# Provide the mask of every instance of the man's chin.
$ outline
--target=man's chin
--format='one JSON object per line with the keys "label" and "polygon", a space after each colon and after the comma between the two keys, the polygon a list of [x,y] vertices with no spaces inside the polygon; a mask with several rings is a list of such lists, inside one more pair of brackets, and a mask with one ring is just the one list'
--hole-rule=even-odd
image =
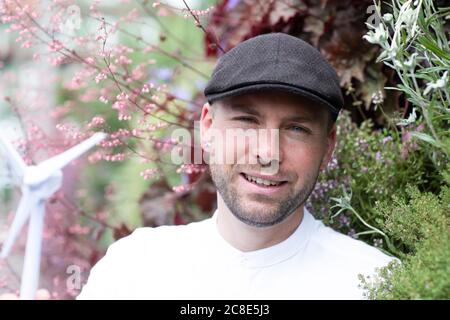
{"label": "man's chin", "polygon": [[259,210],[264,209],[266,210],[270,209],[270,211],[275,211],[280,208],[280,204],[285,202],[287,197],[267,195],[263,194],[253,193],[244,193],[241,197],[241,203],[244,203],[246,207],[255,210]]}
{"label": "man's chin", "polygon": [[259,212],[256,216],[249,213],[247,214],[237,215],[236,218],[243,223],[249,226],[261,228],[268,227],[272,226],[278,223],[280,222],[272,216],[274,215],[266,216],[265,216],[260,213]]}
{"label": "man's chin", "polygon": [[261,204],[256,205],[250,205],[246,206],[245,210],[238,210],[238,212],[233,212],[234,216],[239,220],[249,225],[253,225],[268,226],[273,225],[278,219],[278,215],[279,207],[269,208],[268,209],[267,205]]}

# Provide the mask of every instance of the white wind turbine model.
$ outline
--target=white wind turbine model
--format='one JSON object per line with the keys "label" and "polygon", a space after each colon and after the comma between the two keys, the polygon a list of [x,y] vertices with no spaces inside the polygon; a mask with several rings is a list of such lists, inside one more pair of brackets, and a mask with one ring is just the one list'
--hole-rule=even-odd
{"label": "white wind turbine model", "polygon": [[18,236],[20,231],[31,215],[28,231],[24,264],[22,274],[20,294],[20,299],[34,299],[39,280],[41,246],[46,200],[60,188],[62,183],[62,168],[89,150],[106,137],[106,134],[99,132],[83,142],[62,153],[42,162],[35,166],[27,166],[10,142],[0,135],[0,146],[3,146],[4,152],[7,162],[14,174],[21,182],[22,197],[8,235],[3,245],[1,253],[1,258],[6,258],[10,252],[13,245]]}

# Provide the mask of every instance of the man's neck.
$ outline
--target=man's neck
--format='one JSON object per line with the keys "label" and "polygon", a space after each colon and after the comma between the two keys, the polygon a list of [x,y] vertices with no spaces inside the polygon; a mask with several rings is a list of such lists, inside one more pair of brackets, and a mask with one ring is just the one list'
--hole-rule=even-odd
{"label": "man's neck", "polygon": [[280,223],[269,227],[260,227],[250,226],[237,219],[223,201],[223,200],[218,193],[218,207],[217,226],[220,234],[230,245],[239,250],[245,252],[253,251],[273,246],[285,240],[295,231],[302,221],[304,213],[303,214],[304,205],[300,206],[297,210]]}

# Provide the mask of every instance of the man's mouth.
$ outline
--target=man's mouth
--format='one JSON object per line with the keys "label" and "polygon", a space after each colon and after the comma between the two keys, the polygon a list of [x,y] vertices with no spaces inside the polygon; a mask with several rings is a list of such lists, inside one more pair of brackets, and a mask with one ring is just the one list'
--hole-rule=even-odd
{"label": "man's mouth", "polygon": [[250,175],[243,173],[240,174],[248,181],[256,185],[264,187],[274,187],[279,186],[287,182],[285,181],[276,181],[262,178]]}

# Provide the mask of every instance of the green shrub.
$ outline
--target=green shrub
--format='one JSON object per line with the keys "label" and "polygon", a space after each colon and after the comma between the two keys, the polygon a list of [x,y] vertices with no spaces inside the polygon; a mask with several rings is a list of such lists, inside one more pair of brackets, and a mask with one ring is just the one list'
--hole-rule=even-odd
{"label": "green shrub", "polygon": [[403,257],[401,265],[395,263],[380,270],[378,277],[374,279],[361,278],[364,287],[370,299],[449,299],[450,295],[450,235],[449,231],[450,225],[450,187],[443,187],[439,197],[430,193],[422,193],[415,187],[407,186],[407,197],[393,196],[393,201],[379,203],[376,208],[385,219],[383,229],[392,237],[399,240],[411,251]]}

